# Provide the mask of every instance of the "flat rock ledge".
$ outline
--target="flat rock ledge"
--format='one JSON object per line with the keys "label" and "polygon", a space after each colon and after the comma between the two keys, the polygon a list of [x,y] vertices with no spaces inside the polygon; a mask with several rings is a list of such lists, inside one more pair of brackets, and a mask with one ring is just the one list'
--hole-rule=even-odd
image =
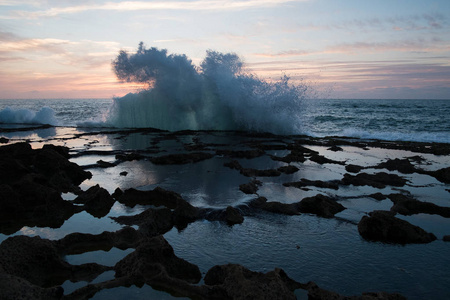
{"label": "flat rock ledge", "polygon": [[371,241],[376,241],[388,243],[402,244],[419,243],[417,244],[429,243],[437,239],[434,234],[426,232],[426,231],[419,227],[411,224],[407,221],[396,218],[395,213],[386,211],[374,211],[369,214],[369,216],[363,216],[358,225],[359,234],[365,239]]}

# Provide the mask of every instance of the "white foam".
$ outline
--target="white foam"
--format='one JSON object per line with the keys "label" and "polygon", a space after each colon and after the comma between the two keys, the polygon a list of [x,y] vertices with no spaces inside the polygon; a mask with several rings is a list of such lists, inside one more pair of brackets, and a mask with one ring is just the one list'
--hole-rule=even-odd
{"label": "white foam", "polygon": [[35,112],[27,109],[12,109],[8,107],[0,111],[0,123],[13,124],[41,124],[58,125],[53,109],[46,107],[42,107],[39,111]]}

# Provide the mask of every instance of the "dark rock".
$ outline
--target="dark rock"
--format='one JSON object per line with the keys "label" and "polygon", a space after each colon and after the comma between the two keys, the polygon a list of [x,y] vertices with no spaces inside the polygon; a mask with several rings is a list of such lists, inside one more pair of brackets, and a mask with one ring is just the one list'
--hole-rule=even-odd
{"label": "dark rock", "polygon": [[198,267],[180,258],[175,255],[173,249],[165,239],[161,235],[142,241],[135,251],[129,254],[115,265],[116,277],[132,277],[137,282],[146,283],[150,285],[166,281],[170,281],[170,278],[179,279],[191,283],[198,283],[202,276]]}
{"label": "dark rock", "polygon": [[244,218],[238,209],[228,206],[225,211],[225,221],[230,225],[239,224],[243,223],[244,219]]}
{"label": "dark rock", "polygon": [[443,236],[443,241],[448,242],[450,242],[450,235],[447,235]]}
{"label": "dark rock", "polygon": [[114,163],[108,162],[101,160],[99,160],[96,162],[99,167],[102,168],[107,168],[116,166],[116,164]]}
{"label": "dark rock", "polygon": [[266,152],[261,149],[255,149],[251,150],[243,150],[239,151],[231,150],[217,150],[216,153],[217,155],[221,155],[230,157],[235,158],[242,158],[251,159],[259,157],[265,154],[265,153]]}
{"label": "dark rock", "polygon": [[120,172],[119,175],[122,176],[127,176],[128,174],[128,172],[124,171],[122,172]]}
{"label": "dark rock", "polygon": [[229,162],[224,164],[224,166],[232,169],[239,170],[243,169],[243,168],[238,161],[234,160],[233,160]]}
{"label": "dark rock", "polygon": [[345,165],[345,162],[332,160],[325,157],[321,155],[315,154],[310,157],[310,160],[319,164],[336,164]]}
{"label": "dark rock", "polygon": [[417,170],[414,165],[412,165],[410,161],[406,158],[405,159],[401,159],[395,158],[397,159],[390,159],[387,161],[379,164],[374,168],[382,169],[386,169],[390,171],[399,171],[400,173],[409,174],[413,174],[411,173],[417,172]]}
{"label": "dark rock", "polygon": [[446,183],[450,183],[450,167],[446,167],[448,168],[443,168],[436,171],[432,171],[422,172],[424,173],[434,177],[441,182]]}
{"label": "dark rock", "polygon": [[61,255],[68,255],[81,254],[86,252],[103,250],[104,251],[108,251],[113,247],[124,250],[130,248],[136,248],[144,236],[139,232],[133,228],[128,226],[116,232],[105,232],[96,235],[84,233],[72,233],[59,240],[53,241],[53,243]]}
{"label": "dark rock", "polygon": [[381,194],[383,193],[376,193],[368,195],[368,197],[381,201],[381,200],[385,200],[387,197],[388,196]]}
{"label": "dark rock", "polygon": [[[0,246],[0,268],[10,275],[16,276],[25,279],[31,283],[43,287],[48,287],[62,284],[66,280],[78,281],[97,276],[110,268],[95,264],[88,264],[73,266],[68,263],[61,258],[53,242],[39,237],[15,236],[7,238]],[[89,272],[83,272],[89,268]]]}
{"label": "dark rock", "polygon": [[239,187],[240,190],[246,194],[254,194],[257,192],[258,188],[258,187],[262,185],[262,182],[258,180],[252,180],[252,181],[246,184],[241,184]]}
{"label": "dark rock", "polygon": [[110,217],[115,221],[120,224],[127,225],[135,225],[139,226],[139,231],[148,236],[154,236],[158,235],[163,234],[170,230],[174,225],[172,214],[171,210],[167,208],[157,209],[150,208],[137,215],[132,216],[128,216]]}
{"label": "dark rock", "polygon": [[377,241],[389,243],[397,243],[401,244],[416,243],[428,243],[437,239],[432,233],[425,232],[422,228],[413,225],[406,221],[394,217],[394,213],[382,211],[374,211],[367,216],[363,216],[358,225],[358,231],[363,238],[370,241]]}
{"label": "dark rock", "polygon": [[308,296],[308,300],[378,300],[406,300],[406,298],[401,295],[397,293],[378,292],[374,293],[364,293],[360,296],[343,296],[335,292],[326,290],[319,287],[316,283],[312,282],[307,283]]}
{"label": "dark rock", "polygon": [[364,170],[364,167],[356,165],[350,164],[348,166],[347,164],[345,168],[347,172],[354,173],[359,173],[363,168]]}
{"label": "dark rock", "polygon": [[295,299],[294,290],[304,286],[296,282],[288,277],[282,269],[276,269],[267,273],[254,272],[247,269],[240,265],[229,264],[215,266],[209,270],[205,276],[204,281],[207,286],[213,286],[217,288],[223,289],[226,295],[223,299]]}
{"label": "dark rock", "polygon": [[236,208],[229,206],[227,208],[223,209],[202,209],[200,212],[199,218],[203,218],[210,221],[219,221],[224,222],[231,226],[236,224],[240,224],[244,222],[244,218],[240,210]]}
{"label": "dark rock", "polygon": [[42,300],[53,300],[62,299],[64,291],[60,286],[56,287],[48,288],[43,288],[33,284],[26,280],[22,278],[2,272],[0,270],[0,298],[3,300],[15,300],[19,299]]}
{"label": "dark rock", "polygon": [[388,185],[400,187],[406,184],[407,180],[397,175],[393,174],[389,174],[384,172],[373,174],[361,173],[354,176],[349,174],[345,174],[341,182],[342,184],[347,185],[362,186],[366,185],[371,186],[377,188],[384,188]]}
{"label": "dark rock", "polygon": [[334,145],[332,146],[326,150],[335,151],[333,152],[343,151],[343,149],[341,147]]}
{"label": "dark rock", "polygon": [[299,169],[299,168],[295,166],[289,165],[287,166],[283,166],[278,168],[277,170],[282,173],[288,174],[292,174],[300,170]]}
{"label": "dark rock", "polygon": [[309,186],[315,186],[315,187],[331,189],[337,190],[339,187],[338,183],[334,181],[330,181],[326,182],[325,181],[315,180],[315,181],[302,178],[301,181],[295,182],[283,183],[284,186],[289,187],[303,188]]}
{"label": "dark rock", "polygon": [[280,176],[281,174],[281,172],[275,169],[260,170],[256,169],[248,168],[244,168],[240,170],[240,172],[241,174],[247,177],[273,177]]}
{"label": "dark rock", "polygon": [[5,144],[9,142],[9,139],[8,139],[4,137],[0,137],[0,142],[1,144]]}
{"label": "dark rock", "polygon": [[311,213],[326,218],[331,218],[337,213],[344,210],[345,208],[344,206],[332,199],[323,195],[319,194],[313,197],[304,198],[303,200],[298,203],[298,208],[300,212],[305,213]]}
{"label": "dark rock", "polygon": [[91,187],[85,192],[79,195],[74,201],[74,202],[79,204],[83,204],[86,211],[93,216],[99,218],[106,216],[109,212],[115,201],[106,189],[102,188],[98,185]]}
{"label": "dark rock", "polygon": [[150,158],[150,161],[154,164],[163,164],[161,165],[170,164],[184,164],[193,163],[201,161],[212,158],[214,155],[209,153],[203,152],[192,152],[194,153],[172,154],[163,156],[155,157]]}
{"label": "dark rock", "polygon": [[181,229],[187,226],[187,224],[195,221],[199,219],[201,210],[198,208],[193,206],[185,200],[182,199],[177,202],[177,205],[173,212],[173,220],[174,224],[177,228]]}
{"label": "dark rock", "polygon": [[141,154],[133,152],[134,153],[126,153],[118,154],[114,157],[118,160],[123,161],[129,161],[140,160],[144,158]]}
{"label": "dark rock", "polygon": [[296,203],[292,204],[288,204],[277,202],[268,202],[266,198],[264,197],[260,197],[251,201],[249,204],[250,207],[264,210],[270,212],[281,214],[290,215],[297,215],[301,213],[298,210],[297,205]]}
{"label": "dark rock", "polygon": [[445,207],[439,206],[433,203],[420,201],[408,196],[401,194],[391,194],[387,197],[394,202],[394,206],[391,209],[391,211],[404,215],[410,215],[422,213],[431,214],[436,214],[446,218],[450,218],[450,207]]}
{"label": "dark rock", "polygon": [[[126,206],[133,207],[138,204],[143,205],[165,206],[172,209],[176,208],[178,201],[184,201],[181,196],[177,192],[169,191],[159,187],[157,187],[153,190],[147,191],[142,191],[131,188],[126,190],[121,195],[116,197],[119,202],[125,204]],[[116,195],[116,193],[113,194]]]}

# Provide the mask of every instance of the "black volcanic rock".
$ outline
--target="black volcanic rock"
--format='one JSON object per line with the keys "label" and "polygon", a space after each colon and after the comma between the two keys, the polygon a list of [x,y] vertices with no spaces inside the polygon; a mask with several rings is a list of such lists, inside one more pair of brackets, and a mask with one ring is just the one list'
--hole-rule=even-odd
{"label": "black volcanic rock", "polygon": [[74,202],[79,204],[83,204],[86,211],[93,216],[99,218],[106,216],[109,212],[115,201],[106,189],[102,188],[98,185],[91,187],[86,191],[79,195],[74,201]]}
{"label": "black volcanic rock", "polygon": [[345,185],[364,186],[364,185],[371,186],[377,188],[385,188],[387,185],[400,187],[406,184],[407,180],[395,174],[390,174],[383,172],[372,174],[360,173],[356,175],[345,174],[341,182],[341,183]]}
{"label": "black volcanic rock", "polygon": [[319,194],[313,197],[304,198],[303,200],[298,203],[298,208],[300,212],[305,213],[311,213],[325,218],[329,218],[333,217],[337,213],[342,211],[346,208],[339,203],[329,197],[325,196],[321,194]]}
{"label": "black volcanic rock", "polygon": [[176,208],[179,201],[184,201],[178,193],[171,191],[158,187],[154,189],[149,191],[143,191],[132,188],[126,190],[122,193],[118,192],[114,194],[119,202],[125,204],[126,206],[133,207],[138,204],[142,205],[146,205],[163,206],[170,208]]}
{"label": "black volcanic rock", "polygon": [[218,265],[211,268],[204,277],[205,285],[221,289],[225,292],[222,299],[266,299],[274,300],[296,299],[294,292],[295,289],[303,287],[303,285],[289,278],[283,270],[278,268],[267,273],[253,272],[240,265],[231,264],[225,265]]}
{"label": "black volcanic rock", "polygon": [[401,194],[391,194],[387,197],[395,204],[391,209],[391,211],[404,215],[410,215],[422,213],[431,214],[436,214],[446,218],[450,218],[450,207],[445,207],[439,206],[433,203],[420,201],[408,196]]}
{"label": "black volcanic rock", "polygon": [[423,229],[408,222],[394,217],[394,213],[383,211],[374,211],[367,216],[363,216],[358,225],[358,231],[363,238],[370,241],[378,241],[388,243],[408,244],[409,243],[428,243],[436,240],[436,236],[423,230]]}
{"label": "black volcanic rock", "polygon": [[175,255],[173,249],[163,236],[156,236],[142,241],[135,251],[129,254],[115,265],[116,277],[131,277],[138,282],[144,282],[151,285],[159,282],[170,281],[171,277],[191,283],[195,283],[199,282],[202,276],[198,267],[180,258]]}
{"label": "black volcanic rock", "polygon": [[401,173],[407,174],[411,174],[415,172],[417,172],[417,170],[414,165],[412,165],[408,158],[403,159],[399,159],[397,158],[395,159],[390,159],[385,162],[379,164],[374,168],[382,169],[386,169],[390,171],[398,171]]}
{"label": "black volcanic rock", "polygon": [[173,164],[186,164],[193,163],[212,158],[214,155],[210,153],[204,152],[190,152],[192,153],[172,154],[167,155],[163,156],[155,157],[150,158],[150,161],[154,164],[164,165],[168,164],[172,165]]}
{"label": "black volcanic rock", "polygon": [[257,192],[258,188],[258,187],[262,185],[262,182],[258,180],[252,180],[252,181],[246,184],[241,184],[239,187],[239,188],[243,193],[248,194],[254,194]]}
{"label": "black volcanic rock", "polygon": [[363,167],[358,165],[350,164],[348,166],[347,164],[345,168],[347,172],[354,173],[358,173],[363,169],[365,168]]}
{"label": "black volcanic rock", "polygon": [[314,180],[310,180],[303,178],[300,181],[296,182],[283,183],[284,186],[289,187],[303,188],[309,186],[315,186],[315,187],[331,189],[337,190],[339,187],[338,183],[334,181],[326,181]]}

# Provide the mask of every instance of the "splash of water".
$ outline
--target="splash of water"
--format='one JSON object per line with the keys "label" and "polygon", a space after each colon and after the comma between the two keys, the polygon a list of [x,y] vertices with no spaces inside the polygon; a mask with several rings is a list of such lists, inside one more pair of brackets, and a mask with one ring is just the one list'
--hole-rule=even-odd
{"label": "splash of water", "polygon": [[14,109],[7,107],[0,111],[0,123],[15,124],[39,124],[58,125],[53,109],[46,107],[42,107],[39,111],[35,112],[27,109]]}
{"label": "splash of water", "polygon": [[191,60],[184,55],[167,54],[167,50],[160,50],[156,48],[146,49],[142,42],[134,55],[121,50],[112,67],[120,80],[147,84],[148,88],[137,93],[131,93],[121,98],[115,98],[113,107],[108,117],[108,123],[117,127],[150,127],[168,130],[245,130],[264,131],[276,133],[297,133],[301,125],[301,104],[306,94],[308,86],[291,84],[288,77],[284,76],[278,82],[267,82],[246,71],[242,60],[234,53],[221,53],[214,51],[207,51],[205,58],[199,67],[194,66]]}

